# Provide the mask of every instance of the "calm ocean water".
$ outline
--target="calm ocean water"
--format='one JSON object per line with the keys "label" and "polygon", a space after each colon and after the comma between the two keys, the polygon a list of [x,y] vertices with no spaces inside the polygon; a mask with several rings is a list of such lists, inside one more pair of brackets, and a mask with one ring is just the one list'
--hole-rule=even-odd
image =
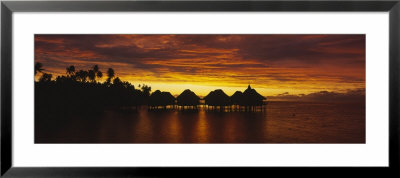
{"label": "calm ocean water", "polygon": [[268,102],[266,112],[214,112],[201,110],[197,112],[166,111],[150,112],[145,109],[137,111],[106,111],[100,114],[89,116],[78,116],[63,118],[37,119],[35,123],[35,143],[42,143],[365,143],[365,103],[326,103],[304,102],[277,102]]}

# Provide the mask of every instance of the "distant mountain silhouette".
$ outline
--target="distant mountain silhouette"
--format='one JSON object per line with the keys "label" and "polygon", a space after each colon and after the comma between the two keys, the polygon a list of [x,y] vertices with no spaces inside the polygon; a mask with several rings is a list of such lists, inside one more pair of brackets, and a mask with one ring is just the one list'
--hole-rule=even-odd
{"label": "distant mountain silhouette", "polygon": [[347,91],[342,93],[330,91],[322,91],[314,92],[306,94],[290,94],[287,92],[279,94],[275,96],[269,96],[270,99],[280,101],[278,100],[285,101],[296,101],[317,102],[347,102],[347,103],[351,102],[356,103],[365,102],[365,88],[356,88],[358,89],[347,90]]}

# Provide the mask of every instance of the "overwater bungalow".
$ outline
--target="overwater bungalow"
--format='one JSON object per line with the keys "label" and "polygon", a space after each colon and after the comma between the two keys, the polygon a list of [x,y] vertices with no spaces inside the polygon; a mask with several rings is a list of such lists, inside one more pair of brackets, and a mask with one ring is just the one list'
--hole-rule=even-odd
{"label": "overwater bungalow", "polygon": [[207,110],[210,106],[212,110],[218,109],[221,110],[227,109],[225,108],[228,107],[230,108],[231,104],[231,100],[229,96],[224,92],[220,89],[216,89],[218,90],[211,91],[205,98],[204,96],[205,104],[206,106],[207,104]]}
{"label": "overwater bungalow", "polygon": [[195,93],[188,89],[185,89],[177,98],[177,105],[183,109],[183,110],[188,109],[198,109],[198,105],[200,104],[200,99]]}
{"label": "overwater bungalow", "polygon": [[242,106],[244,106],[246,111],[254,111],[258,109],[256,108],[263,107],[263,102],[266,98],[258,93],[256,90],[251,88],[249,84],[248,87],[242,94],[241,101],[238,103]]}
{"label": "overwater bungalow", "polygon": [[157,90],[151,94],[149,98],[149,104],[148,102],[149,108],[150,109],[159,109],[160,107],[163,109],[167,109],[167,106],[170,106],[170,108],[174,108],[175,104],[175,97],[169,92],[162,92],[159,90]]}
{"label": "overwater bungalow", "polygon": [[230,97],[231,103],[232,105],[234,110],[236,110],[240,109],[240,106],[242,101],[243,93],[241,91],[237,91]]}

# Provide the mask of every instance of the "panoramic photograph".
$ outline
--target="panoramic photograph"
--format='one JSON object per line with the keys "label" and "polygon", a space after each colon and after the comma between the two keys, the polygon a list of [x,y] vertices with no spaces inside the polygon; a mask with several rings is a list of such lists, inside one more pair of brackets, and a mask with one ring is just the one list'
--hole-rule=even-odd
{"label": "panoramic photograph", "polygon": [[47,143],[75,143],[188,144],[238,143],[242,144],[333,143],[362,144],[366,142],[365,93],[365,71],[366,51],[364,34],[95,34],[36,34],[34,38],[34,112],[34,139],[36,144]]}

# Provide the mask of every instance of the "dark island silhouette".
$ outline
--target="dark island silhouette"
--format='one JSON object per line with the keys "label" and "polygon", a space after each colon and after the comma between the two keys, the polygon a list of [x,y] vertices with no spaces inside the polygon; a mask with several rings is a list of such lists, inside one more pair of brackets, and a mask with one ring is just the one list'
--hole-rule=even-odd
{"label": "dark island silhouette", "polygon": [[231,96],[228,96],[223,90],[219,89],[212,91],[202,99],[189,89],[186,89],[175,98],[170,92],[157,90],[151,93],[151,87],[144,84],[138,86],[138,88],[126,81],[121,81],[119,77],[116,77],[115,72],[112,68],[108,68],[105,74],[106,80],[102,83],[98,81],[104,76],[98,65],[94,65],[90,70],[77,70],[73,65],[66,68],[66,75],[58,76],[52,81],[53,75],[45,72],[42,63],[35,63],[35,76],[41,73],[39,80],[35,82],[35,108],[36,114],[45,115],[49,112],[62,113],[76,113],[99,112],[105,109],[137,109],[147,105],[148,111],[173,110],[188,110],[195,111],[203,108],[208,111],[224,111],[222,112],[243,111],[248,112],[265,111],[266,102],[266,98],[261,95],[249,85],[245,92],[237,91]]}

